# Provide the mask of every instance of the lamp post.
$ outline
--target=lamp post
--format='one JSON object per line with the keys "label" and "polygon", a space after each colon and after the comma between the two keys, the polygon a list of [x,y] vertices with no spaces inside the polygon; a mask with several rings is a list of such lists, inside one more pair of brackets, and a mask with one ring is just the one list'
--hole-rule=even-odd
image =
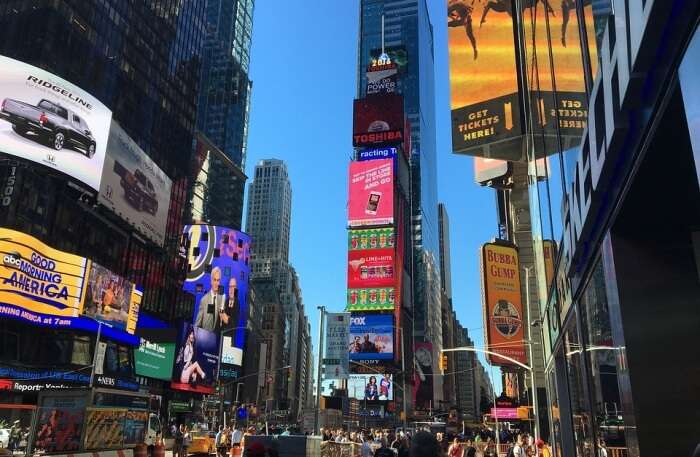
{"label": "lamp post", "polygon": [[319,413],[320,409],[321,385],[321,377],[322,361],[324,338],[324,332],[323,332],[325,316],[325,306],[317,306],[320,314],[319,325],[319,344],[317,365],[316,394],[316,406],[314,416],[314,434],[319,435]]}

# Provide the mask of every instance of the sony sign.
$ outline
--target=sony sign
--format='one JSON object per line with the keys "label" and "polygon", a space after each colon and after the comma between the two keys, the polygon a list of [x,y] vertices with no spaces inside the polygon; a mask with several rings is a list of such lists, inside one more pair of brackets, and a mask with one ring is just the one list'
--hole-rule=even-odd
{"label": "sony sign", "polygon": [[[647,72],[653,64],[662,41],[660,36],[668,26],[668,16],[677,1],[659,0],[614,0],[615,16],[610,18],[601,46],[601,69],[595,82],[590,96],[587,131],[584,135],[578,155],[575,172],[563,206],[564,233],[562,247],[562,265],[565,274],[571,274],[570,270],[573,260],[585,254],[588,249],[580,240],[583,234],[589,232],[594,224],[595,214],[600,208],[602,202],[601,185],[609,180],[614,167],[613,158],[619,154],[626,140],[630,113],[639,104],[641,87]],[[636,126],[641,131],[645,126]]]}

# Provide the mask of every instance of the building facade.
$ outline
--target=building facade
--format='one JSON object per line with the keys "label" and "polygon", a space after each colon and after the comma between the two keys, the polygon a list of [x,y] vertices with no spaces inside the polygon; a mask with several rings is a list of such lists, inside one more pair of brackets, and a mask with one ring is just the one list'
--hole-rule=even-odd
{"label": "building facade", "polygon": [[[0,142],[0,173],[4,183],[12,182],[12,190],[0,211],[0,226],[28,234],[55,248],[90,259],[133,283],[144,286],[140,313],[164,321],[192,314],[193,300],[180,291],[185,268],[177,252],[185,209],[195,128],[205,18],[203,4],[195,1],[134,2],[61,0],[54,2],[3,2],[0,6],[0,54],[50,73],[87,92],[110,110],[112,121],[118,123],[131,145],[136,145],[172,181],[162,245],[146,239],[130,222],[98,203],[97,193],[69,173],[58,172],[50,167],[27,161],[12,154],[6,141]],[[42,370],[50,367],[59,371],[83,370],[91,364],[97,326],[92,330],[60,330],[32,325],[20,320],[2,318],[0,325],[3,348],[15,348],[4,352],[0,362],[10,372]],[[167,403],[166,382],[149,378],[135,379],[133,345],[118,341],[116,332],[113,338],[106,334],[101,339],[108,344],[111,359],[104,376],[122,377],[127,381],[140,383]],[[3,403],[36,403],[36,393],[18,393],[11,389],[0,394]],[[64,150],[48,157],[49,165],[56,162],[61,154],[74,153]],[[43,353],[31,350],[36,347],[51,348]]]}
{"label": "building facade", "polygon": [[[254,0],[211,0],[206,2],[206,37],[204,42],[200,94],[198,100],[198,109],[197,126],[235,165],[244,171],[246,154],[252,82],[249,77],[250,55]],[[242,194],[239,198],[243,200]]]}
{"label": "building facade", "polygon": [[[358,99],[366,95],[367,79],[364,71],[372,59],[378,57],[383,45],[389,54],[403,60],[405,66],[397,83],[397,92],[403,95],[407,119],[410,126],[410,203],[410,225],[412,258],[411,311],[406,317],[410,322],[417,341],[441,341],[442,331],[438,255],[437,179],[435,127],[433,39],[432,28],[425,0],[361,0],[360,5],[360,22],[358,52]],[[442,399],[441,379],[433,385],[433,404]],[[433,347],[433,361],[437,360],[439,347]],[[437,371],[437,364],[433,363],[433,371]]]}

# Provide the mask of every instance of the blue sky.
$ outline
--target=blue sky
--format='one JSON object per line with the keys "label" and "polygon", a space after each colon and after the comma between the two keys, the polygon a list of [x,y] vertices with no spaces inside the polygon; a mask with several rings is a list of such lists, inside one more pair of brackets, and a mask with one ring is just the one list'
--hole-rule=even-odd
{"label": "blue sky", "polygon": [[[255,8],[251,68],[253,87],[246,173],[251,176],[255,165],[260,159],[275,158],[287,161],[292,185],[292,211],[290,260],[299,274],[307,313],[311,321],[315,352],[318,347],[318,305],[324,305],[331,311],[343,311],[346,288],[346,233],[347,169],[352,147],[352,102],[356,92],[357,45],[359,0],[289,0],[283,2],[258,1]],[[454,155],[451,151],[447,49],[447,28],[444,19],[444,2],[429,0],[429,8],[434,28],[438,173],[438,199],[446,204],[450,219],[453,301],[459,319],[468,329],[477,346],[483,345],[478,253],[480,245],[497,235],[494,191],[478,187],[473,181],[473,159]]]}

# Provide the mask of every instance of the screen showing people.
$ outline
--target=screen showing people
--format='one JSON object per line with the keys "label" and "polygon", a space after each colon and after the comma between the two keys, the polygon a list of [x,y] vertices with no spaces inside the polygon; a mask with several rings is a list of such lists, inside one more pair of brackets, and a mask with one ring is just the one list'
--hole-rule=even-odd
{"label": "screen showing people", "polygon": [[183,289],[195,296],[195,308],[192,322],[195,327],[218,334],[222,333],[233,338],[233,347],[242,350],[244,344],[246,320],[248,313],[247,306],[250,248],[250,237],[242,232],[224,227],[205,225],[191,225],[185,227],[183,238],[183,249],[187,254],[188,270]]}
{"label": "screen showing people", "polygon": [[351,318],[349,333],[349,356],[351,360],[389,360],[393,359],[393,316],[388,314],[363,314],[355,313]]}
{"label": "screen showing people", "polygon": [[213,393],[214,389],[213,385],[216,378],[216,371],[218,364],[219,335],[213,332],[196,326],[188,322],[182,322],[178,338],[178,345],[175,360],[175,368],[173,372],[172,387],[176,389],[205,393]]}
{"label": "screen showing people", "polygon": [[350,375],[348,387],[350,396],[355,399],[373,401],[377,400],[382,401],[393,400],[393,383],[391,374],[354,374]]}

